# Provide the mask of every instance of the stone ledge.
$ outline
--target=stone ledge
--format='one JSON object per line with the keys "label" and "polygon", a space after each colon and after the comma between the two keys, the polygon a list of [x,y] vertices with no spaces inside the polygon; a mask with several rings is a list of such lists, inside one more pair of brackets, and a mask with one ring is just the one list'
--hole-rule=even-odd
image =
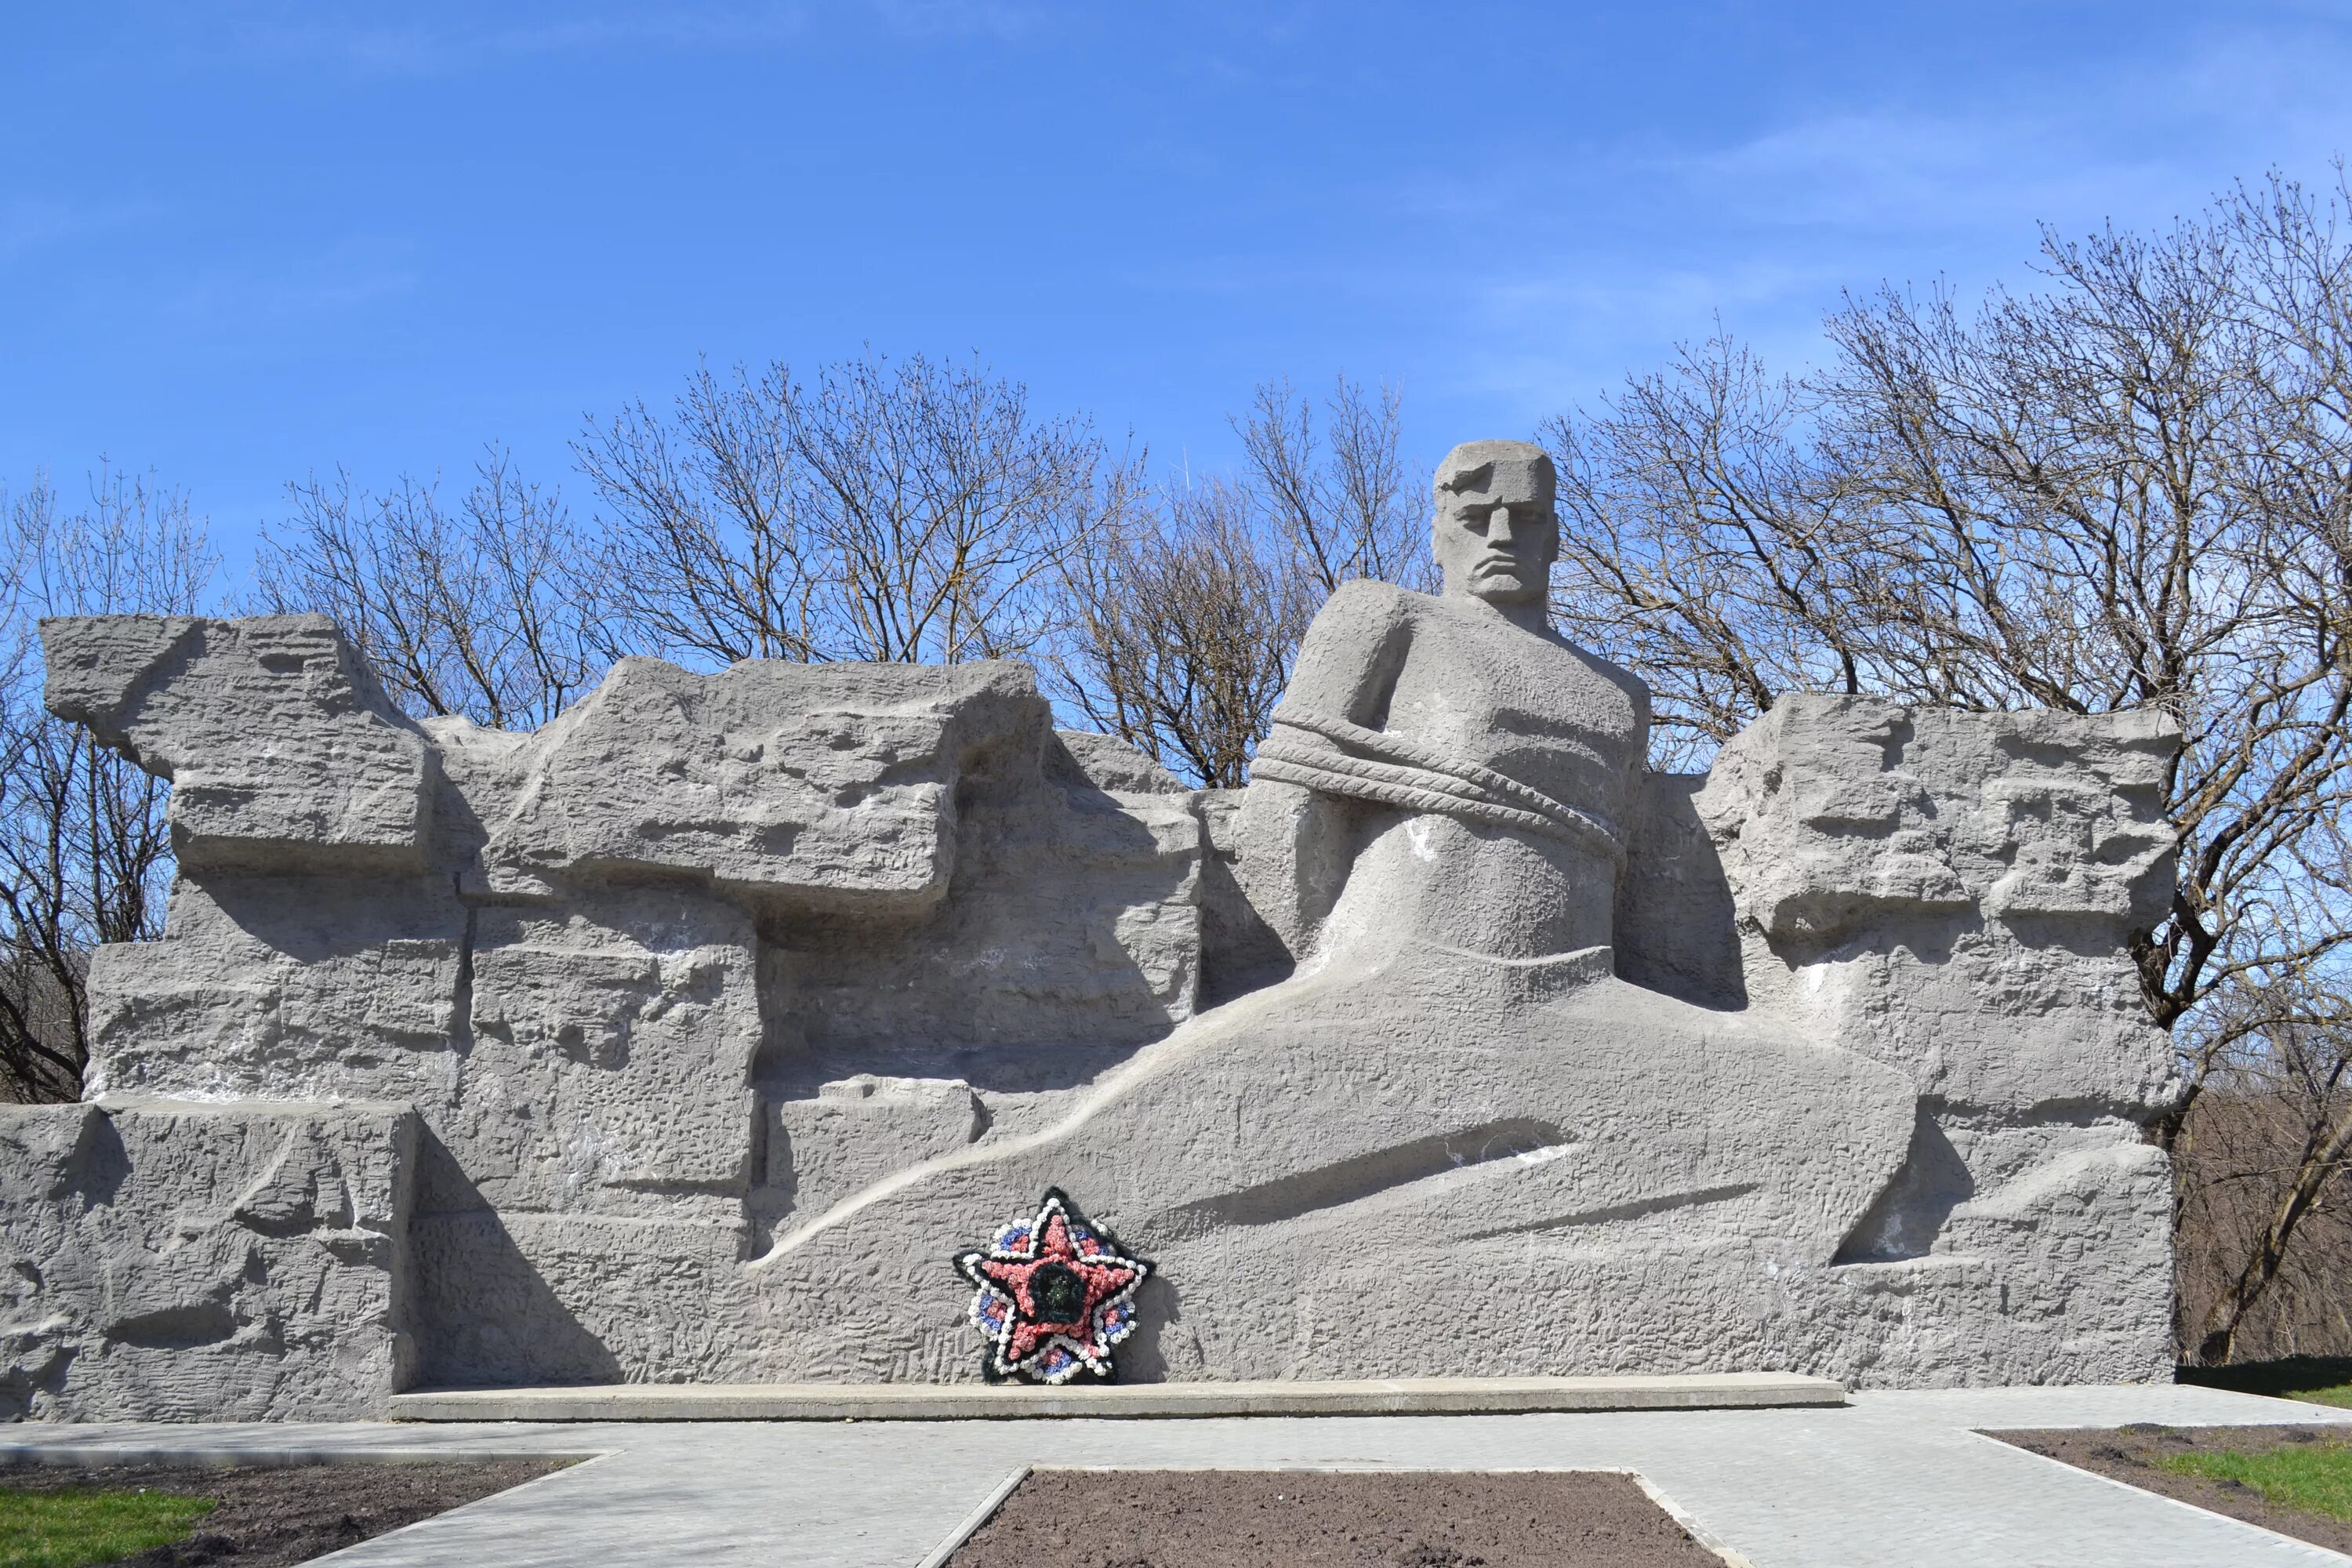
{"label": "stone ledge", "polygon": [[1144,1384],[1079,1387],[969,1384],[627,1384],[419,1391],[392,1397],[387,1414],[394,1420],[420,1422],[787,1420],[946,1420],[998,1418],[1423,1415],[1829,1406],[1845,1404],[1844,1385],[1828,1379],[1777,1372],[1715,1374]]}

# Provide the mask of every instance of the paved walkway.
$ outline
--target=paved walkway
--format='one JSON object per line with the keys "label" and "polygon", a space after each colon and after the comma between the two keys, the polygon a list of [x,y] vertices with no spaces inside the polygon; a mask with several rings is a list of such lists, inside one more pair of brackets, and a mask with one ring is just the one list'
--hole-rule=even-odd
{"label": "paved walkway", "polygon": [[334,1555],[339,1568],[410,1565],[866,1564],[913,1568],[1023,1464],[1197,1468],[1633,1468],[1693,1521],[1759,1567],[2157,1568],[2347,1563],[2352,1560],[2084,1473],[1975,1435],[2003,1427],[2333,1422],[2352,1425],[2352,1413],[2197,1388],[2164,1387],[1865,1393],[1842,1409],[1440,1416],[807,1424],[386,1426],[16,1426],[0,1436],[0,1457],[119,1454],[215,1458],[563,1453],[598,1456],[589,1462]]}

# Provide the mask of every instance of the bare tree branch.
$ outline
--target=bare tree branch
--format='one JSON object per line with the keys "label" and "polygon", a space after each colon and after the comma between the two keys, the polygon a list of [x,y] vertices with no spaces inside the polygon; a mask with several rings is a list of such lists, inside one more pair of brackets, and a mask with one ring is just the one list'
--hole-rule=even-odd
{"label": "bare tree branch", "polygon": [[495,729],[535,729],[582,694],[622,648],[612,637],[611,595],[557,494],[519,479],[505,450],[493,447],[479,460],[474,483],[454,510],[442,505],[437,484],[403,479],[389,492],[354,497],[349,477],[339,474],[331,489],[314,479],[290,487],[297,515],[278,531],[265,530],[257,564],[257,610],[330,614],[371,659],[390,695],[415,717],[459,715]]}
{"label": "bare tree branch", "polygon": [[757,658],[950,663],[1020,654],[1040,647],[1059,627],[1059,572],[1122,505],[1127,474],[1083,419],[1033,420],[1024,389],[974,364],[954,365],[915,356],[899,363],[874,353],[821,368],[812,390],[781,364],[723,381],[702,367],[666,419],[638,405],[583,436],[575,450],[607,509],[604,575],[631,590],[619,613],[647,651],[712,664]]}
{"label": "bare tree branch", "polygon": [[1230,481],[1211,480],[1165,490],[1157,507],[1135,509],[1125,528],[1072,561],[1066,579],[1075,623],[1054,664],[1059,694],[1097,730],[1116,734],[1205,787],[1235,787],[1245,782],[1248,761],[1286,683],[1290,659],[1319,596],[1291,570],[1286,552],[1254,524],[1248,496]]}

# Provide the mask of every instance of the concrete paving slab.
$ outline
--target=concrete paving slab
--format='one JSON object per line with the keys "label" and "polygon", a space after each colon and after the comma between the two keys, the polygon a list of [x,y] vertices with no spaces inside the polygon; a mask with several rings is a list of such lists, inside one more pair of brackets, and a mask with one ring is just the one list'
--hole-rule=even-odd
{"label": "concrete paving slab", "polygon": [[872,1384],[635,1384],[423,1391],[393,1397],[390,1415],[401,1421],[945,1420],[1066,1417],[1159,1418],[1249,1415],[1426,1415],[1836,1405],[1845,1402],[1845,1387],[1833,1380],[1778,1372],[1684,1375],[1171,1383],[1088,1386]]}
{"label": "concrete paving slab", "polygon": [[1026,1465],[1447,1469],[1628,1468],[1640,1476],[1683,1515],[1759,1568],[2189,1568],[2347,1564],[2351,1559],[2060,1465],[1977,1434],[2005,1427],[2352,1422],[2352,1412],[2189,1386],[1860,1392],[1844,1407],[1449,1415],[984,1422],[16,1426],[0,1445],[0,1458],[57,1462],[166,1455],[241,1458],[541,1453],[598,1454],[597,1459],[335,1554],[337,1568],[453,1568],[459,1564],[870,1564],[915,1568],[1013,1473]]}

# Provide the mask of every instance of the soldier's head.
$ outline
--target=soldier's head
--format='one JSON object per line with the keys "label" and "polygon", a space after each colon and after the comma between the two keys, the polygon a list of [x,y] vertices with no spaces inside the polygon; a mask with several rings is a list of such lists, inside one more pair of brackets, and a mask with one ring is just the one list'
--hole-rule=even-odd
{"label": "soldier's head", "polygon": [[1548,596],[1550,568],[1559,550],[1554,465],[1541,447],[1523,442],[1493,440],[1457,445],[1438,465],[1434,483],[1433,551],[1447,596],[1469,596],[1503,607],[1541,606]]}

